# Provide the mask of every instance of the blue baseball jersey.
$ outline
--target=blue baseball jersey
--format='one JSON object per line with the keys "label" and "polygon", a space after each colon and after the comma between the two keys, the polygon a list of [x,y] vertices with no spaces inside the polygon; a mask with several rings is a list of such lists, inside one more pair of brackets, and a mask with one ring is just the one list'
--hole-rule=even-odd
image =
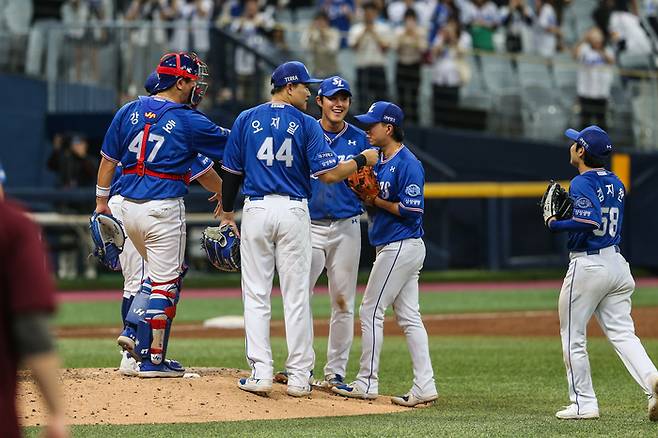
{"label": "blue baseball jersey", "polygon": [[277,194],[308,199],[311,195],[310,176],[317,176],[332,169],[338,165],[338,159],[325,140],[322,130],[316,120],[289,104],[269,102],[242,112],[234,122],[226,147],[222,168],[231,173],[244,175],[243,192],[245,196],[261,196]]}
{"label": "blue baseball jersey", "polygon": [[422,217],[424,210],[424,170],[420,162],[413,153],[403,146],[392,156],[385,160],[381,156],[379,162],[373,167],[380,187],[379,197],[390,202],[398,202],[400,217],[381,209],[376,209],[369,231],[369,240],[374,247],[410,238],[419,238],[424,235]]}
{"label": "blue baseball jersey", "polygon": [[570,183],[570,196],[573,201],[573,220],[595,225],[597,229],[585,232],[569,232],[568,247],[569,251],[591,251],[619,244],[621,237],[625,196],[625,188],[623,184],[615,174],[603,169],[594,169],[577,176]]}
{"label": "blue baseball jersey", "polygon": [[[191,172],[190,181],[193,181],[209,171],[213,166],[213,161],[206,157],[198,153],[196,159],[192,163],[190,171]],[[110,192],[110,197],[113,196],[121,191],[121,180],[123,167],[120,163],[115,170],[115,174],[112,181]]]}
{"label": "blue baseball jersey", "polygon": [[[111,161],[122,163],[124,170],[119,193],[128,199],[149,200],[182,197],[187,193],[188,187],[184,180],[166,178],[161,175],[178,176],[188,175],[198,152],[213,159],[222,160],[225,145],[229,132],[210,121],[204,114],[187,106],[156,97],[148,97],[140,96],[138,100],[133,101],[123,106],[116,114],[106,134],[101,150],[102,156]],[[144,156],[144,166],[152,174],[125,174],[126,170],[135,168],[140,155]],[[146,123],[151,124],[146,142],[143,137]]]}
{"label": "blue baseball jersey", "polygon": [[[309,207],[311,220],[334,219],[343,219],[359,215],[363,212],[361,202],[351,189],[343,182],[332,184],[326,184],[315,178],[311,178],[311,185],[312,195]],[[345,122],[344,128],[339,133],[334,133],[323,130],[326,140],[340,161],[348,160],[370,147],[365,134],[362,130]]]}

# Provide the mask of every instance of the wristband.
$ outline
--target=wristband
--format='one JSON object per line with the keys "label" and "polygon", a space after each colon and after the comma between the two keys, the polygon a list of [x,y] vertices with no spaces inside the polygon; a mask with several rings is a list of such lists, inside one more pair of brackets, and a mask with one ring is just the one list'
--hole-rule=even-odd
{"label": "wristband", "polygon": [[96,197],[109,197],[110,195],[110,187],[102,187],[98,185],[96,185]]}
{"label": "wristband", "polygon": [[355,162],[357,165],[357,170],[359,170],[367,164],[367,159],[363,154],[359,154],[351,158],[355,161]]}

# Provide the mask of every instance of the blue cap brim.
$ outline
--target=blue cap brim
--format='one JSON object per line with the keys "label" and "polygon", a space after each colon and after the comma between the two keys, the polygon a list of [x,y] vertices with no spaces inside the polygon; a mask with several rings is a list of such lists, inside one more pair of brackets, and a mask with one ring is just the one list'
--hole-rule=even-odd
{"label": "blue cap brim", "polygon": [[302,83],[308,84],[315,83],[319,83],[323,82],[323,79],[311,78],[310,78]]}
{"label": "blue cap brim", "polygon": [[371,124],[378,123],[381,121],[368,114],[364,114],[360,115],[356,115],[355,117],[358,121],[363,123],[366,124]]}
{"label": "blue cap brim", "polygon": [[580,134],[580,132],[574,129],[573,129],[570,128],[565,131],[565,136],[575,141],[579,138]]}
{"label": "blue cap brim", "polygon": [[345,88],[334,88],[322,93],[322,96],[330,97],[334,95],[339,92],[344,92],[348,94],[349,96],[353,96],[352,95],[351,91]]}

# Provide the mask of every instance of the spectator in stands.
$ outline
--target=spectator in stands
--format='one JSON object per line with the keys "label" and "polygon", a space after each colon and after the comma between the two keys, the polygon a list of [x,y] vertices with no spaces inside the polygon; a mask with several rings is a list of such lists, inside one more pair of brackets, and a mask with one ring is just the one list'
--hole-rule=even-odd
{"label": "spectator in stands", "polygon": [[170,43],[170,48],[175,51],[192,51],[198,54],[201,59],[206,59],[206,55],[209,49],[209,25],[213,7],[213,0],[172,0],[168,12],[168,18],[174,22],[176,26],[172,33]]}
{"label": "spectator in stands", "polygon": [[354,0],[319,0],[319,8],[327,14],[331,26],[339,31],[341,35],[341,48],[345,48],[348,46],[346,36],[350,30],[351,25],[355,12],[355,4]]}
{"label": "spectator in stands", "polygon": [[24,435],[20,428],[16,410],[17,370],[20,365],[30,370],[32,378],[40,392],[49,415],[43,437],[64,438],[69,436],[62,393],[59,371],[60,364],[48,322],[55,311],[55,291],[41,237],[41,230],[27,217],[26,213],[14,204],[0,199],[0,251],[1,257],[0,269],[2,310],[0,314],[0,381],[0,422],[3,438],[18,438]]}
{"label": "spectator in stands", "polygon": [[[638,16],[626,11],[613,11],[610,16],[608,27],[611,42],[615,44],[620,53],[621,52],[636,55],[645,55],[648,57],[652,52],[652,47],[651,42],[646,32],[642,27]],[[636,65],[624,65],[622,67],[632,68]]]}
{"label": "spectator in stands", "polygon": [[605,46],[604,34],[595,26],[587,32],[584,37],[574,50],[574,55],[580,65],[578,70],[577,91],[581,109],[580,114],[580,124],[582,128],[591,125],[597,125],[606,130],[606,112],[613,76],[613,70],[609,67],[615,63],[613,50]]}
{"label": "spectator in stands", "polygon": [[[247,45],[253,48],[262,50],[266,47],[267,43],[265,36],[272,28],[274,23],[267,18],[264,14],[261,14],[257,0],[246,0],[244,4],[244,8],[241,16],[233,21],[230,26],[230,30],[239,35]],[[257,68],[256,61],[256,57],[252,54],[241,48],[235,49],[235,59],[234,64],[237,75],[237,94],[235,98],[246,106],[251,106],[258,100],[260,91],[262,87],[256,80]]]}
{"label": "spectator in stands", "polygon": [[145,79],[152,70],[152,66],[156,64],[164,51],[166,43],[166,32],[162,25],[166,21],[165,8],[160,0],[133,0],[123,18],[128,22],[134,22],[136,27],[131,28],[130,37],[126,44],[122,45],[122,54],[124,58],[122,65],[126,67],[127,92],[131,98],[137,95]]}
{"label": "spectator in stands", "polygon": [[101,36],[97,33],[103,29],[91,27],[99,16],[103,18],[102,4],[94,2],[81,0],[66,0],[61,7],[62,24],[67,28],[66,33],[67,46],[71,47],[73,51],[73,64],[75,71],[74,79],[78,82],[88,78],[82,72],[83,64],[87,59],[91,64],[92,77],[95,83],[98,81],[98,68],[97,51],[93,43],[97,37],[100,41]]}
{"label": "spectator in stands", "polygon": [[418,96],[420,92],[421,68],[423,57],[428,45],[425,28],[418,25],[415,9],[407,9],[404,15],[404,27],[397,29],[394,43],[397,53],[396,82],[398,97],[397,101],[403,110],[408,121],[412,123],[418,123]]}
{"label": "spectator in stands", "polygon": [[340,33],[334,28],[330,27],[329,18],[325,11],[321,10],[315,15],[314,19],[303,33],[301,39],[302,48],[310,54],[313,66],[312,70],[317,77],[327,77],[338,74],[337,65],[337,56],[341,41]]}
{"label": "spectator in stands", "polygon": [[472,4],[464,12],[463,18],[468,25],[472,40],[474,49],[478,49],[484,51],[495,51],[493,39],[493,34],[500,23],[500,19],[498,9],[492,1],[484,0],[473,0]]}
{"label": "spectator in stands", "polygon": [[434,123],[438,126],[449,126],[453,115],[452,111],[459,105],[459,94],[461,86],[465,85],[470,78],[470,72],[464,58],[473,45],[470,33],[462,31],[459,21],[453,17],[445,25],[437,37],[431,49],[432,56],[434,60],[432,70],[433,98],[433,105]]}
{"label": "spectator in stands", "polygon": [[449,19],[454,18],[460,20],[461,18],[461,14],[460,9],[455,2],[457,0],[439,0],[430,16],[430,20],[428,38],[429,44],[433,43],[438,33],[448,21]]}
{"label": "spectator in stands", "polygon": [[97,160],[88,154],[88,149],[89,145],[87,139],[83,136],[79,134],[75,134],[70,137],[70,140],[60,134],[56,134],[53,140],[53,150],[47,164],[49,169],[56,173],[58,177],[59,187],[65,188],[88,187],[93,187],[95,183],[98,164]]}
{"label": "spectator in stands", "polygon": [[2,44],[2,49],[3,53],[0,57],[0,70],[13,73],[22,73],[25,60],[25,49],[33,13],[33,1],[17,0],[5,0],[0,2],[0,34],[3,35]]}
{"label": "spectator in stands", "polygon": [[367,2],[363,4],[363,21],[352,26],[348,38],[348,45],[354,50],[357,75],[357,83],[358,109],[362,112],[366,112],[371,101],[388,100],[386,72],[385,68],[387,60],[386,54],[390,46],[390,29],[385,23],[377,21],[379,11],[375,3]]}
{"label": "spectator in stands", "polygon": [[536,0],[536,4],[537,17],[534,22],[534,39],[535,51],[541,56],[548,58],[552,58],[557,51],[558,43],[558,39],[561,34],[560,28],[557,20],[557,16],[553,6],[554,0]]}
{"label": "spectator in stands", "polygon": [[275,23],[270,33],[270,43],[272,47],[274,57],[280,60],[280,63],[286,62],[292,59],[292,53],[287,43],[285,35],[285,27],[279,23]]}
{"label": "spectator in stands", "polygon": [[533,12],[530,7],[526,4],[526,0],[509,0],[509,4],[501,8],[500,15],[502,25],[505,29],[505,48],[508,53],[519,53],[523,51],[523,37],[525,30],[530,28],[533,23]]}
{"label": "spectator in stands", "polygon": [[391,25],[395,27],[404,26],[405,14],[410,9],[416,13],[416,20],[420,26],[426,29],[429,27],[429,19],[431,18],[432,10],[432,4],[422,0],[394,0],[387,5],[387,12],[388,20]]}

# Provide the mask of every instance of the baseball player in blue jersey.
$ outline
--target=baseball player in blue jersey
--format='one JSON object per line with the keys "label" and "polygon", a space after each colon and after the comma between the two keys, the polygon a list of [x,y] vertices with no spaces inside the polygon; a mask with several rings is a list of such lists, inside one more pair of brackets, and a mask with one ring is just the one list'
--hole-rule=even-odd
{"label": "baseball player in blue jersey", "polygon": [[246,340],[246,355],[252,371],[251,377],[239,380],[238,385],[241,389],[259,394],[268,394],[272,389],[273,365],[269,334],[271,305],[270,296],[275,268],[279,275],[283,298],[288,356],[286,364],[288,375],[287,394],[298,397],[310,395],[309,381],[314,359],[309,289],[311,261],[311,226],[307,201],[311,194],[310,175],[325,183],[338,182],[366,164],[374,164],[378,158],[375,150],[367,150],[341,163],[327,143],[319,123],[304,112],[310,92],[307,84],[321,82],[312,78],[302,63],[294,61],[282,64],[272,72],[272,101],[242,112],[235,121],[226,148],[223,164],[223,211],[220,216],[222,224],[229,224],[238,232],[233,213],[235,196],[242,181],[245,198],[241,227],[241,264]]}
{"label": "baseball player in blue jersey", "polygon": [[[136,334],[138,327],[130,323],[126,319],[134,298],[139,290],[144,279],[148,277],[148,264],[141,256],[129,238],[126,238],[123,249],[119,256],[122,275],[124,279],[123,294],[121,312],[124,330],[132,329]],[[205,189],[214,194],[213,200],[221,193],[221,179],[214,169],[212,160],[199,154],[192,164],[190,182],[197,180]],[[115,172],[115,176],[111,186],[108,205],[115,218],[123,222],[121,207],[124,198],[120,194],[120,182],[122,166],[118,165]],[[127,351],[121,351],[122,357],[118,371],[122,374],[128,376],[137,376],[139,372],[139,362]]]}
{"label": "baseball player in blue jersey", "polygon": [[418,280],[425,256],[422,221],[424,206],[424,171],[421,163],[403,144],[404,135],[401,127],[404,115],[398,106],[390,102],[378,101],[371,105],[368,113],[355,117],[368,126],[367,133],[370,144],[381,148],[380,161],[373,167],[380,189],[379,196],[374,199],[372,205],[375,209],[369,231],[369,242],[376,247],[376,256],[360,309],[360,317],[362,332],[362,351],[359,370],[354,383],[333,386],[332,391],[348,397],[372,400],[378,396],[378,375],[380,354],[383,342],[383,325],[386,308],[392,304],[398,323],[405,333],[412,361],[414,377],[412,389],[405,395],[391,398],[394,404],[411,407],[436,400],[438,396],[429,353],[428,337],[419,313]]}
{"label": "baseball player in blue jersey", "polygon": [[590,367],[586,347],[586,326],[592,315],[596,316],[600,326],[631,375],[642,388],[649,398],[649,417],[653,422],[658,420],[657,394],[658,372],[635,333],[631,312],[631,298],[635,285],[629,265],[618,249],[621,237],[626,190],[623,184],[615,174],[603,168],[613,148],[612,143],[606,132],[596,126],[590,126],[579,132],[570,128],[565,134],[573,141],[570,151],[570,162],[580,173],[571,182],[569,194],[573,202],[573,215],[571,219],[557,220],[553,217],[545,219],[550,230],[558,232],[568,231],[569,266],[559,297],[560,330],[571,405],[556,413],[558,419],[599,418],[599,410],[591,379]]}
{"label": "baseball player in blue jersey", "polygon": [[205,92],[207,71],[205,64],[195,55],[181,52],[164,55],[156,70],[159,80],[154,89],[155,95],[148,97],[140,96],[138,100],[128,103],[117,112],[106,134],[101,150],[102,158],[98,174],[96,212],[112,214],[108,204],[110,185],[117,163],[122,163],[122,172],[119,194],[124,198],[121,204],[121,212],[127,234],[140,255],[149,263],[149,277],[143,281],[125,320],[138,326],[137,334],[129,326],[118,339],[119,344],[141,361],[139,377],[178,377],[184,375],[184,369],[178,364],[173,368],[165,359],[170,327],[175,314],[185,268],[183,263],[186,235],[183,196],[187,193],[192,163],[199,153],[221,161],[228,131],[216,125],[191,107],[198,104]]}

